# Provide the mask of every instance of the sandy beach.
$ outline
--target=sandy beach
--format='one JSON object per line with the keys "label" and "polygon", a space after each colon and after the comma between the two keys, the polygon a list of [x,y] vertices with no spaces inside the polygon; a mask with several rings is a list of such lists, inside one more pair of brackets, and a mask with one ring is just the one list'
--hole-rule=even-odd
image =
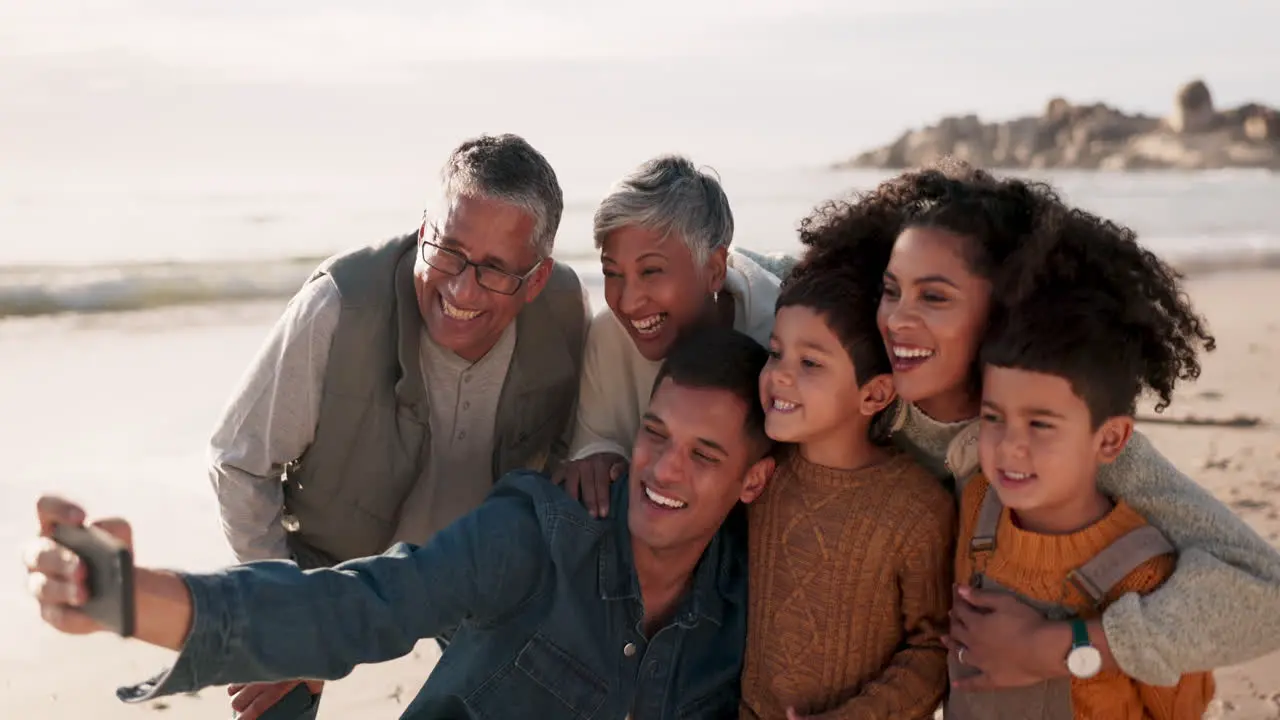
{"label": "sandy beach", "polygon": [[[0,406],[5,409],[5,432],[0,435],[0,454],[6,459],[0,482],[0,542],[14,560],[0,580],[0,717],[138,719],[153,714],[197,720],[231,715],[223,688],[129,707],[114,700],[114,687],[144,678],[164,664],[172,654],[111,637],[67,638],[41,626],[35,606],[24,596],[24,577],[16,561],[19,546],[33,529],[33,501],[40,492],[60,492],[84,503],[92,515],[125,515],[134,522],[139,564],[197,570],[214,568],[229,562],[205,468],[205,441],[228,393],[283,305],[280,301],[115,315],[51,317],[0,322]],[[1248,429],[1147,424],[1141,427],[1173,461],[1227,503],[1269,541],[1280,544],[1280,304],[1280,272],[1215,274],[1194,279],[1188,287],[1219,341],[1219,350],[1207,357],[1201,381],[1185,388],[1165,415],[1226,418],[1244,414],[1263,418],[1263,426]],[[426,641],[412,656],[377,666],[364,667],[328,687],[321,717],[395,718],[412,697],[438,658],[434,643]],[[1210,718],[1280,718],[1280,654],[1218,671],[1219,695]]]}

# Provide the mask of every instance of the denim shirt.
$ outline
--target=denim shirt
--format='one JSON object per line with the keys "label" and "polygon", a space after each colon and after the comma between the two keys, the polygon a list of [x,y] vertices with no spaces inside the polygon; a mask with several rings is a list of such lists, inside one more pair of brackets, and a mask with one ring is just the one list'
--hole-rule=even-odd
{"label": "denim shirt", "polygon": [[633,564],[627,520],[628,479],[615,482],[609,518],[595,521],[580,504],[539,474],[522,471],[508,474],[480,507],[439,533],[423,548],[401,543],[380,556],[349,561],[333,568],[304,571],[286,561],[259,561],[209,574],[184,575],[194,606],[193,626],[174,666],[165,675],[118,692],[127,703],[229,683],[301,678],[338,679],[360,664],[390,660],[409,653],[417,641],[457,627],[451,643],[402,718],[599,718],[644,720],[736,717],[745,637],[746,598],[745,523],[740,508],[731,514],[695,568],[692,588],[668,624],[647,637],[643,633],[643,605]]}

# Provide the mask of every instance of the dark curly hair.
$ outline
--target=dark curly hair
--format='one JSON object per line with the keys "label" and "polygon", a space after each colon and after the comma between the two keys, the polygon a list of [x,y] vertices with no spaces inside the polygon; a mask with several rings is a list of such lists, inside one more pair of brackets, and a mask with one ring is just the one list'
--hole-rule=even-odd
{"label": "dark curly hair", "polygon": [[1034,230],[1045,209],[1063,205],[1056,192],[1047,184],[1016,178],[999,178],[959,160],[945,159],[922,169],[905,172],[885,181],[869,192],[856,194],[849,199],[824,202],[800,223],[799,236],[807,254],[836,251],[855,258],[860,282],[879,288],[898,234],[911,227],[937,228],[968,239],[964,252],[974,273],[991,280],[1003,263]]}
{"label": "dark curly hair", "polygon": [[980,354],[984,363],[1066,377],[1089,408],[1095,428],[1108,418],[1134,414],[1138,398],[1148,390],[1158,396],[1157,413],[1169,405],[1177,381],[1196,379],[1200,373],[1199,352],[1214,350],[1215,341],[1202,318],[1194,312],[1181,284],[1182,275],[1139,244],[1133,230],[1078,209],[1066,209],[1054,215],[1009,265],[996,292],[1003,300],[1003,309],[994,314]]}
{"label": "dark curly hair", "polygon": [[[799,233],[806,259],[833,253],[850,263],[857,285],[871,289],[877,300],[867,311],[874,320],[892,250],[900,232],[913,227],[935,228],[959,236],[965,241],[961,250],[972,272],[995,283],[1005,264],[1035,232],[1044,219],[1065,206],[1055,191],[1048,184],[1010,177],[1000,178],[959,160],[945,159],[921,169],[905,172],[881,183],[870,192],[854,195],[851,199],[825,202],[800,223]],[[975,356],[968,375],[969,388],[976,395],[980,390],[981,364]],[[993,291],[991,306],[995,312],[1004,298]]]}
{"label": "dark curly hair", "polygon": [[891,373],[892,366],[876,324],[876,309],[879,298],[879,290],[861,283],[856,266],[859,259],[839,252],[809,254],[795,267],[780,287],[776,310],[794,306],[808,308],[822,317],[828,327],[839,340],[852,361],[857,383],[861,385],[878,375]]}

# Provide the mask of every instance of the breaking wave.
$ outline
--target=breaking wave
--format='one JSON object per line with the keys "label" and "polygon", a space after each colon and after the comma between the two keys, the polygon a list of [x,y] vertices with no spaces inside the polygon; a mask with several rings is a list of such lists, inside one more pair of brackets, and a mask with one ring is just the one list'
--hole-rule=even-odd
{"label": "breaking wave", "polygon": [[[295,293],[324,256],[301,256],[275,259],[211,262],[164,262],[90,266],[0,266],[0,318],[59,314],[118,312],[173,306],[288,298]],[[1151,245],[1189,275],[1255,268],[1280,268],[1280,248],[1271,242],[1243,239],[1208,249],[1199,243],[1156,242]],[[593,288],[601,284],[597,255],[592,251],[556,256],[576,268],[587,286]]]}
{"label": "breaking wave", "polygon": [[[96,313],[141,310],[171,306],[288,298],[298,290],[313,270],[324,260],[324,256],[301,256],[255,261],[133,263],[95,266],[18,266],[0,267],[0,317],[27,317],[66,313]],[[598,269],[596,255],[564,258],[584,273],[593,265]]]}

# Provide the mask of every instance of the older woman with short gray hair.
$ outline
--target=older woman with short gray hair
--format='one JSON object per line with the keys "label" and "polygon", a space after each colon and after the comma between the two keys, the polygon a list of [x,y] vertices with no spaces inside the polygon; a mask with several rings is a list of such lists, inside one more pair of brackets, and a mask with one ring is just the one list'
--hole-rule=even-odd
{"label": "older woman with short gray hair", "polygon": [[555,476],[598,517],[608,514],[609,483],[621,474],[660,366],[674,340],[689,329],[708,322],[733,327],[768,345],[781,276],[795,261],[730,250],[735,225],[729,201],[718,179],[682,156],[666,155],[649,160],[616,183],[598,207],[594,219],[594,242],[600,250],[607,308],[595,316],[589,330],[580,385],[579,402],[568,462]]}

